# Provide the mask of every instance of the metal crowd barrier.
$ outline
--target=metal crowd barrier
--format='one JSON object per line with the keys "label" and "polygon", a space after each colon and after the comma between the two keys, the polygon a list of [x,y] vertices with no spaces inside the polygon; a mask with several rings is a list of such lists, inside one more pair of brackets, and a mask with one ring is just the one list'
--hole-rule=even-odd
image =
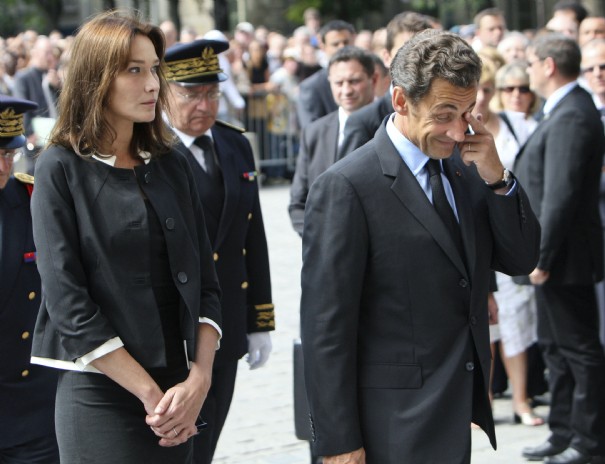
{"label": "metal crowd barrier", "polygon": [[263,179],[280,178],[291,179],[295,169],[299,143],[299,133],[295,103],[289,99],[285,94],[279,91],[275,92],[257,91],[244,96],[246,103],[246,109],[243,118],[243,124],[247,131],[246,135],[251,142],[257,163]]}

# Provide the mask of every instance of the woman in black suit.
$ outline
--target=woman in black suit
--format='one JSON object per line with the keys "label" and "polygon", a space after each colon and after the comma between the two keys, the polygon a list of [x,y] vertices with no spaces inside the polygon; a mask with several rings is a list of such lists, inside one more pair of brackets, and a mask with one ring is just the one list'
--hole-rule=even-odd
{"label": "woman in black suit", "polygon": [[75,39],[69,70],[59,104],[60,112],[48,146],[36,164],[36,186],[32,202],[33,227],[44,294],[33,340],[32,362],[62,368],[57,389],[56,429],[62,463],[189,463],[192,455],[192,438],[201,424],[198,415],[210,385],[212,363],[221,333],[219,290],[199,199],[185,159],[170,152],[170,139],[162,119],[167,87],[161,66],[164,53],[164,37],[159,29],[125,13],[111,12],[98,15],[82,27]]}

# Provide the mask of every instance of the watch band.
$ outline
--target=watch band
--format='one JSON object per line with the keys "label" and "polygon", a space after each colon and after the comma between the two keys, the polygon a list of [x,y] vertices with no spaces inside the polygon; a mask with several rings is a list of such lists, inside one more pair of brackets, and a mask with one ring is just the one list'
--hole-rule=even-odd
{"label": "watch band", "polygon": [[509,170],[505,168],[503,172],[503,176],[502,179],[494,183],[490,184],[485,183],[487,184],[485,185],[492,190],[498,190],[511,185],[514,179],[510,171]]}

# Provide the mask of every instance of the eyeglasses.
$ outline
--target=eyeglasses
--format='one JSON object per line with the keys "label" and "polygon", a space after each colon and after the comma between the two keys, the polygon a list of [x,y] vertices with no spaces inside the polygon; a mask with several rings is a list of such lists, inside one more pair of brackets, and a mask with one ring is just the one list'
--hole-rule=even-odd
{"label": "eyeglasses", "polygon": [[600,72],[605,72],[605,63],[597,65],[596,65],[580,69],[583,74],[586,74],[593,73],[597,67]]}
{"label": "eyeglasses", "polygon": [[513,93],[517,89],[519,93],[523,94],[527,94],[531,92],[531,90],[529,86],[505,86],[498,89],[502,91],[502,92],[509,93]]}
{"label": "eyeglasses", "polygon": [[0,157],[5,160],[10,161],[16,162],[20,159],[22,155],[22,151],[20,150],[0,150]]}
{"label": "eyeglasses", "polygon": [[219,100],[222,94],[219,90],[215,90],[205,93],[184,93],[176,92],[182,99],[189,103],[195,102],[196,103],[200,103],[204,100],[211,101],[213,102]]}
{"label": "eyeglasses", "polygon": [[540,58],[530,61],[527,62],[527,67],[529,68],[533,67],[534,64],[538,62],[544,61],[544,59],[539,59]]}

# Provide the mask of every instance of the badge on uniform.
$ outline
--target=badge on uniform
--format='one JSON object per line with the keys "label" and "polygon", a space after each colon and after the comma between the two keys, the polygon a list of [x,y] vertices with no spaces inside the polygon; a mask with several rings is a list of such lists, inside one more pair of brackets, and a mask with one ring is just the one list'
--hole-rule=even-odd
{"label": "badge on uniform", "polygon": [[25,252],[23,256],[24,262],[27,263],[35,262],[36,260],[36,252]]}
{"label": "badge on uniform", "polygon": [[257,171],[250,171],[242,174],[242,178],[247,180],[251,182],[255,181],[258,174]]}

